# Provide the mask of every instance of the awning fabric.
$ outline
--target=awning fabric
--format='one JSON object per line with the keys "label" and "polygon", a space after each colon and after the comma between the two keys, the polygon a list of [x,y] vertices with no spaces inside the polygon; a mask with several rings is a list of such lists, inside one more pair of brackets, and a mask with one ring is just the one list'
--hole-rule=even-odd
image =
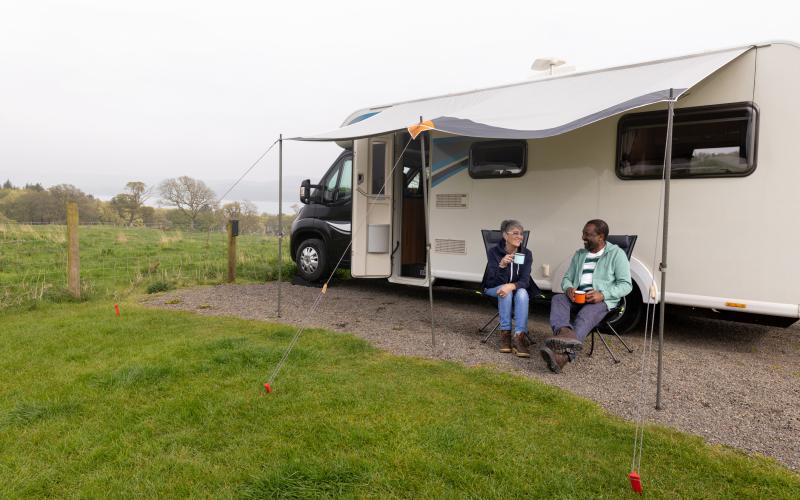
{"label": "awning fabric", "polygon": [[652,62],[573,74],[391,105],[364,119],[329,132],[293,139],[312,141],[349,140],[386,134],[394,131],[407,130],[414,136],[426,130],[436,130],[450,134],[480,138],[509,139],[533,139],[555,136],[632,109],[677,98],[695,85],[751,48],[743,47]]}

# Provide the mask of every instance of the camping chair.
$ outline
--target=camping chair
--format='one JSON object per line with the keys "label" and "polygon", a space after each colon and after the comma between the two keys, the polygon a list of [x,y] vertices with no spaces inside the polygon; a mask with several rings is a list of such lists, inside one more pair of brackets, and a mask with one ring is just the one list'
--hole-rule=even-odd
{"label": "camping chair", "polygon": [[[622,298],[618,305],[608,312],[601,322],[592,329],[591,334],[591,344],[588,356],[592,356],[595,343],[595,336],[598,336],[611,357],[614,363],[619,363],[619,359],[614,354],[599,328],[601,325],[609,331],[619,340],[629,353],[634,352],[624,341],[612,326],[612,323],[624,314],[626,305],[626,298]],[[637,235],[609,235],[607,241],[616,244],[625,252],[628,259],[630,261],[633,249],[637,239]]]}
{"label": "camping chair", "polygon": [[[485,286],[485,282],[488,271],[488,258],[490,250],[502,240],[502,234],[500,230],[481,230],[482,237],[487,255],[487,263],[481,283],[479,293],[490,301],[497,310],[498,304],[497,298],[489,296],[483,293]],[[496,312],[483,327],[479,328],[479,333],[486,333],[489,325],[497,319],[497,323],[486,335],[480,342],[485,344],[491,336],[499,327],[499,312]],[[541,296],[541,292],[531,277],[531,285],[528,290],[531,300],[535,297]],[[527,248],[528,239],[530,234],[530,230],[524,230],[522,247]],[[526,331],[526,337],[529,343],[534,344],[530,336]]]}

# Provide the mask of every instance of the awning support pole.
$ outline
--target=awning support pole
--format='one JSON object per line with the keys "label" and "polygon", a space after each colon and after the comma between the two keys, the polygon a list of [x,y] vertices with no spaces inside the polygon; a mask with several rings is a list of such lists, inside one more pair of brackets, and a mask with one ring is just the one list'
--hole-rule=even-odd
{"label": "awning support pole", "polygon": [[671,162],[673,139],[673,125],[674,105],[673,90],[670,88],[670,99],[668,103],[667,132],[665,154],[664,193],[663,232],[662,241],[662,256],[659,268],[661,281],[661,286],[659,310],[659,327],[657,381],[656,410],[662,410],[661,396],[662,392],[663,356],[664,344],[663,346],[666,302],[665,303],[666,290],[667,252],[670,193]]}
{"label": "awning support pole", "polygon": [[[431,264],[430,216],[429,203],[429,192],[431,188],[430,177],[426,163],[425,134],[421,133],[419,137],[421,142],[421,155],[422,171],[424,178],[424,183],[423,188],[426,234],[426,276],[428,280],[430,311],[432,349],[435,353],[436,342],[434,323],[433,294],[433,280]],[[422,123],[422,117],[420,117],[420,123]]]}
{"label": "awning support pole", "polygon": [[283,241],[282,220],[282,145],[282,133],[279,136],[279,161],[278,184],[278,200],[279,204],[278,221],[278,280],[277,303],[277,317],[281,318],[282,278],[282,267],[283,263],[282,254]]}

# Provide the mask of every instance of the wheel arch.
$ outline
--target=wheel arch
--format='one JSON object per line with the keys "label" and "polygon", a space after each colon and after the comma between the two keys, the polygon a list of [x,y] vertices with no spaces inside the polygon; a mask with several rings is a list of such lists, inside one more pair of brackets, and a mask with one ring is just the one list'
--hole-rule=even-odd
{"label": "wheel arch", "polygon": [[318,239],[323,241],[327,246],[328,242],[327,235],[318,229],[313,227],[305,227],[297,230],[292,236],[290,249],[291,251],[291,257],[293,261],[296,259],[296,254],[300,244],[307,239]]}

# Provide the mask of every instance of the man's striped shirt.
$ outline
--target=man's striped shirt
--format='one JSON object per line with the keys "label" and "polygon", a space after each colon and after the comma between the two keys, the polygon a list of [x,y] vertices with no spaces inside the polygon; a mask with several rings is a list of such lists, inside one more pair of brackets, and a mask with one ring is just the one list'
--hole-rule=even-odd
{"label": "man's striped shirt", "polygon": [[578,290],[585,291],[592,289],[593,281],[593,276],[597,263],[604,252],[605,246],[601,250],[596,253],[588,253],[584,261]]}

